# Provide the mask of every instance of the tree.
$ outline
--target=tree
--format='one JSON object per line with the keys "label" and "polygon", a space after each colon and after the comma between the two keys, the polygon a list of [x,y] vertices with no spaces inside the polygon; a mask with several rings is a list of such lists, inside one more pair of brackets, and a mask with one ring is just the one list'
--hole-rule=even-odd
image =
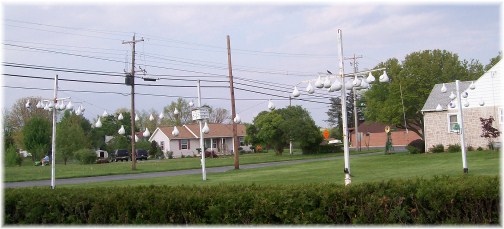
{"label": "tree", "polygon": [[57,133],[56,142],[57,148],[56,152],[58,156],[63,159],[65,166],[68,160],[73,158],[75,152],[81,149],[87,149],[91,147],[90,132],[90,123],[84,118],[78,115],[73,114],[70,112],[66,112],[64,116],[60,122],[57,126]]}
{"label": "tree", "polygon": [[[342,125],[342,116],[341,97],[330,98],[331,104],[329,110],[325,113],[328,115],[328,119],[324,121],[328,122],[331,127],[335,127],[333,137],[340,138],[342,137],[343,130]],[[354,114],[354,107],[353,90],[348,90],[346,98],[347,120],[347,127],[354,127],[355,123]],[[362,120],[364,115],[362,106],[357,106],[358,120]],[[360,103],[359,96],[356,96],[359,105]]]}
{"label": "tree", "polygon": [[24,126],[22,130],[23,140],[25,149],[32,154],[32,160],[39,159],[46,154],[49,154],[50,150],[52,133],[51,127],[51,123],[46,119],[41,117],[35,116],[28,121]]}
{"label": "tree", "polygon": [[[41,97],[25,97],[19,99],[14,103],[9,111],[5,111],[4,116],[4,131],[5,131],[7,127],[9,132],[3,132],[9,134],[10,140],[14,141],[17,148],[24,148],[22,129],[29,120],[34,117],[41,117],[45,119],[50,123],[52,119],[52,112],[47,111],[43,109],[38,109],[35,107],[38,101],[42,101]],[[26,108],[25,106],[28,99],[31,104],[31,108]]]}
{"label": "tree", "polygon": [[[482,74],[481,65],[478,61],[460,61],[457,55],[445,50],[427,50],[419,52],[415,52],[406,56],[402,64],[396,59],[390,59],[383,63],[381,63],[376,67],[387,67],[387,73],[391,79],[390,83],[381,83],[377,82],[373,83],[372,88],[364,94],[364,98],[366,107],[365,116],[366,120],[389,124],[393,125],[399,128],[407,128],[416,133],[423,138],[423,116],[420,111],[422,108],[434,85],[438,83],[452,82],[456,80],[475,80]],[[404,114],[407,120],[404,120],[401,96],[404,101]]]}
{"label": "tree", "polygon": [[269,112],[263,111],[256,116],[253,121],[253,127],[248,127],[257,131],[255,132],[247,132],[247,136],[250,136],[251,142],[259,143],[268,145],[272,146],[274,150],[277,155],[282,155],[283,149],[287,143],[288,140],[285,135],[283,130],[279,127],[284,120],[280,114],[276,111]]}
{"label": "tree", "polygon": [[214,108],[210,107],[209,112],[209,123],[223,123],[226,121],[231,121],[229,111],[223,108]]}
{"label": "tree", "polygon": [[490,59],[490,63],[485,66],[484,70],[485,72],[489,70],[502,59],[502,52],[499,51],[499,54],[495,57]]}
{"label": "tree", "polygon": [[[163,108],[163,114],[165,118],[161,121],[161,125],[174,125],[178,126],[190,123],[192,122],[192,109],[189,105],[189,102],[180,97],[176,100],[178,101],[174,101],[169,105]],[[175,108],[180,112],[176,115],[174,114]]]}
{"label": "tree", "polygon": [[492,139],[498,138],[500,135],[500,131],[497,129],[493,127],[493,121],[495,121],[493,117],[494,116],[491,116],[487,119],[480,117],[481,124],[482,128],[482,134],[479,136],[486,138],[488,141],[488,145],[489,149],[494,149],[494,140]]}
{"label": "tree", "polygon": [[322,134],[311,117],[308,111],[300,106],[288,106],[287,108],[279,109],[278,112],[283,118],[284,121],[280,124],[280,127],[283,131],[289,141],[293,141],[298,142],[301,148],[303,153],[307,153],[317,151],[319,145],[323,140]]}
{"label": "tree", "polygon": [[260,113],[254,118],[253,123],[247,126],[247,136],[246,141],[255,145],[258,144],[263,144],[270,145],[274,150],[277,155],[281,155],[285,146],[287,145],[290,140],[299,142],[303,152],[314,150],[316,146],[318,146],[322,140],[322,136],[314,121],[306,110],[299,106],[289,106],[289,107],[276,110],[270,112],[264,111]]}

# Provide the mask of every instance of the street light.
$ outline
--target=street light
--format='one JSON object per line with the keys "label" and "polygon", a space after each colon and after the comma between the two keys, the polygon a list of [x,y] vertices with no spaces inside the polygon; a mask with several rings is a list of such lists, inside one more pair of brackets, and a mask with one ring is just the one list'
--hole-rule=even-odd
{"label": "street light", "polygon": [[[462,158],[463,172],[468,174],[468,169],[466,155],[466,150],[464,132],[463,114],[462,107],[462,101],[461,97],[465,99],[464,103],[464,107],[468,107],[470,105],[467,99],[469,94],[465,91],[464,92],[460,92],[459,80],[455,80],[455,94],[452,90],[449,96],[451,100],[447,107],[454,108],[456,107],[457,109],[458,134],[460,134],[460,139]],[[447,88],[444,82],[440,90],[443,94],[447,92]],[[435,111],[443,111],[443,108],[441,104],[437,104]],[[469,89],[474,91],[475,87],[474,82],[471,82]],[[480,107],[484,105],[484,101],[481,99],[479,103]],[[458,101],[454,102],[455,98]]]}
{"label": "street light", "polygon": [[[353,74],[354,80],[348,83],[345,81],[345,77],[352,77],[344,74],[342,38],[342,31],[338,28],[338,33],[339,55],[340,59],[339,64],[339,81],[337,76],[332,84],[330,82],[332,74],[328,69],[326,80],[322,82],[321,75],[326,73],[320,73],[318,78],[314,84],[316,88],[326,88],[330,92],[341,90],[341,96],[342,100],[341,104],[342,108],[343,133],[344,155],[345,186],[351,184],[350,167],[349,157],[347,113],[346,100],[346,90],[349,90],[353,88],[363,88],[369,84],[373,83],[376,79],[372,76],[371,72],[384,70],[383,74],[379,78],[379,82],[390,82],[384,68],[375,69],[359,72],[360,74],[369,72],[369,75],[366,79],[357,77],[357,74]],[[307,81],[302,81],[308,83],[306,90],[309,94],[314,94],[314,89],[310,79]],[[300,94],[296,86],[291,96],[298,97]]]}

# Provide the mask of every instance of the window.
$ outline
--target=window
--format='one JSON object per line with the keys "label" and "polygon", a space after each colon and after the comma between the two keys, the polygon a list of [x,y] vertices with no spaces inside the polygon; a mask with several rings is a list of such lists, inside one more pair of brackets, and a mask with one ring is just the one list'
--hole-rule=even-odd
{"label": "window", "polygon": [[189,140],[187,139],[181,139],[179,143],[180,143],[180,149],[189,149]]}
{"label": "window", "polygon": [[240,146],[245,146],[244,137],[239,137],[239,140]]}
{"label": "window", "polygon": [[448,114],[448,131],[451,132],[459,132],[460,127],[458,123],[457,116],[457,114]]}
{"label": "window", "polygon": [[217,140],[219,139],[213,139],[212,144],[212,148],[217,148]]}
{"label": "window", "polygon": [[163,152],[165,150],[164,147],[165,146],[164,141],[160,141],[160,148]]}

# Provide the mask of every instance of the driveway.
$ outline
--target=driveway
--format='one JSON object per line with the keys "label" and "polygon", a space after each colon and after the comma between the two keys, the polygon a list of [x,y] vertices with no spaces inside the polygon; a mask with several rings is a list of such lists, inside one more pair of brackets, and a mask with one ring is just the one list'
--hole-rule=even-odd
{"label": "driveway", "polygon": [[[172,176],[196,174],[201,174],[201,169],[190,169],[186,170],[181,170],[160,172],[156,172],[133,174],[110,175],[104,176],[85,177],[77,178],[56,179],[56,186],[66,184],[77,184],[95,182],[113,181],[117,180],[136,179],[150,178]],[[297,160],[252,164],[240,165],[240,169],[249,169],[282,165],[297,164],[316,161],[341,159],[343,156],[334,157],[311,159]],[[50,180],[40,180],[36,181],[10,182],[4,182],[4,188],[32,187],[33,186],[50,186]],[[221,167],[216,167],[206,168],[207,173],[220,173],[235,169],[234,166],[223,166]],[[383,154],[383,151],[363,154],[351,155],[352,158],[372,155]]]}

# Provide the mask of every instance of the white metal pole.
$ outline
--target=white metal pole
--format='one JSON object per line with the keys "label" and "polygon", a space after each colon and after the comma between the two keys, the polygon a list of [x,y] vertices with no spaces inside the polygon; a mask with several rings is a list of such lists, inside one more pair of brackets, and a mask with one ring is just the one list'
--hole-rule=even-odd
{"label": "white metal pole", "polygon": [[292,150],[293,144],[292,146],[292,141],[289,141],[289,154],[292,155],[293,154]]}
{"label": "white metal pole", "polygon": [[51,189],[55,189],[55,161],[56,141],[56,113],[57,109],[56,108],[57,100],[58,80],[58,75],[55,76],[54,85],[54,96],[53,103],[54,103],[52,112],[53,117],[52,118],[53,125],[52,123],[52,139],[51,166]]}
{"label": "white metal pole", "polygon": [[466,151],[464,135],[463,113],[462,110],[461,95],[459,89],[459,80],[456,80],[456,89],[457,101],[458,113],[458,117],[460,130],[460,136],[462,154],[463,172],[468,174],[468,170],[466,156]]}
{"label": "white metal pole", "polygon": [[[202,130],[203,128],[203,123],[202,125],[203,120],[200,119],[199,122],[200,136],[200,140],[201,158],[202,174],[202,178],[205,182],[206,178],[205,159],[204,144],[204,134]],[[198,99],[198,105],[201,110],[201,99],[200,84],[200,80],[197,81]]]}
{"label": "white metal pole", "polygon": [[341,79],[343,87],[341,91],[342,102],[341,107],[342,105],[342,111],[343,133],[344,155],[344,161],[345,185],[351,184],[350,169],[349,155],[348,136],[348,130],[346,102],[346,90],[344,74],[344,66],[343,61],[344,61],[342,41],[342,33],[341,29],[338,29],[339,57],[340,57],[339,68],[339,72]]}

